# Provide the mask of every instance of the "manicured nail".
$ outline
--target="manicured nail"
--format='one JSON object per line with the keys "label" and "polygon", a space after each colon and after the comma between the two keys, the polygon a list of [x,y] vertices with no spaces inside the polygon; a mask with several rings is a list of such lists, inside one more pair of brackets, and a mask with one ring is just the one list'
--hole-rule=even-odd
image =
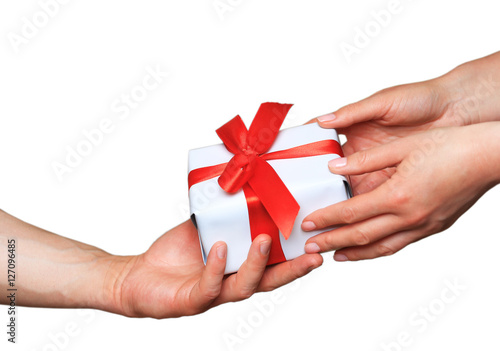
{"label": "manicured nail", "polygon": [[307,231],[311,231],[317,228],[314,222],[310,221],[304,221],[301,226],[303,230]]}
{"label": "manicured nail", "polygon": [[340,168],[346,166],[347,162],[347,159],[344,157],[339,158],[333,159],[328,162],[329,167],[334,168]]}
{"label": "manicured nail", "polygon": [[305,245],[305,249],[304,247],[306,253],[318,253],[320,251],[320,247],[315,243],[309,243]]}
{"label": "manicured nail", "polygon": [[340,262],[348,261],[349,260],[347,256],[343,254],[335,254],[334,256],[334,260]]}
{"label": "manicured nail", "polygon": [[217,255],[219,259],[224,259],[226,257],[227,251],[227,246],[223,244],[218,246],[216,252],[217,250]]}
{"label": "manicured nail", "polygon": [[261,242],[260,245],[260,250],[261,254],[265,256],[269,254],[271,247],[271,241],[267,240],[268,241]]}
{"label": "manicured nail", "polygon": [[337,117],[332,113],[324,115],[316,118],[320,122],[325,122],[332,121]]}

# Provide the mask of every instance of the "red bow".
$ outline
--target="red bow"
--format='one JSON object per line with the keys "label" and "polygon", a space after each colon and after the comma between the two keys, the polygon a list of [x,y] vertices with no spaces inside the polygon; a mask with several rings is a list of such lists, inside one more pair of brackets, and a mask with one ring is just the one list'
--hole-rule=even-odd
{"label": "red bow", "polygon": [[238,115],[216,131],[228,150],[235,155],[229,162],[190,170],[188,177],[189,188],[193,185],[220,175],[218,183],[226,192],[233,193],[242,188],[247,202],[252,241],[260,233],[268,233],[273,239],[268,265],[286,260],[279,241],[279,230],[287,240],[291,233],[295,219],[300,208],[298,204],[275,171],[266,161],[270,160],[308,157],[329,154],[337,154],[342,156],[342,150],[338,142],[332,139],[317,141],[312,143],[273,152],[266,153],[274,141],[285,117],[292,105],[273,103],[263,103],[259,109],[248,131]]}
{"label": "red bow", "polygon": [[233,193],[241,189],[247,183],[260,200],[274,222],[286,239],[290,236],[294,223],[300,207],[275,170],[260,156],[268,151],[272,145],[287,114],[292,104],[263,103],[260,107],[248,131],[239,115],[235,117],[216,131],[226,147],[234,155],[225,168],[218,180],[219,185],[228,193]]}

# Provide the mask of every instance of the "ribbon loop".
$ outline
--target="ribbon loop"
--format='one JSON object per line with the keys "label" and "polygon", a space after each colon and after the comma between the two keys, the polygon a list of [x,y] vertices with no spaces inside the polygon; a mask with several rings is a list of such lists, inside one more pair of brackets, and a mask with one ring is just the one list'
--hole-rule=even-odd
{"label": "ribbon loop", "polygon": [[293,105],[292,104],[262,103],[254,118],[248,132],[248,143],[259,155],[267,152],[274,142],[275,139],[288,112]]}
{"label": "ribbon loop", "polygon": [[215,131],[223,142],[226,147],[231,153],[236,154],[240,153],[242,150],[247,148],[247,138],[248,132],[246,127],[244,123],[239,115],[235,117]]}

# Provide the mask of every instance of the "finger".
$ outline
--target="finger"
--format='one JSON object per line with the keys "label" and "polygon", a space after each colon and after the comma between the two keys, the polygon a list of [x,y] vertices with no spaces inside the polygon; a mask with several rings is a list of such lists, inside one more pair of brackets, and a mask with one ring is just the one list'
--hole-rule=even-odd
{"label": "finger", "polygon": [[212,247],[208,256],[206,266],[199,281],[194,287],[191,292],[191,300],[193,305],[202,308],[209,305],[211,303],[219,296],[221,289],[224,275],[227,253],[227,245],[223,242],[217,242]]}
{"label": "finger", "polygon": [[322,265],[323,261],[323,257],[319,254],[304,254],[290,261],[288,261],[271,266],[267,268],[258,287],[257,291],[270,291],[287,284],[305,275]]}
{"label": "finger", "polygon": [[334,255],[334,259],[339,262],[346,261],[355,261],[375,258],[379,257],[392,255],[410,244],[415,242],[422,238],[422,234],[421,230],[409,230],[395,233],[378,241],[365,246],[349,247],[336,251]]}
{"label": "finger", "polygon": [[326,128],[345,128],[357,123],[363,122],[384,117],[391,107],[392,98],[384,91],[375,94],[358,102],[347,105],[341,108],[335,112],[318,117],[317,119],[320,126]]}
{"label": "finger", "polygon": [[357,176],[351,176],[350,179],[353,194],[356,196],[362,194],[367,193],[374,190],[378,187],[384,183],[393,176],[396,171],[396,167],[390,167],[377,171]]}
{"label": "finger", "polygon": [[406,226],[402,220],[395,215],[389,214],[385,214],[364,221],[332,230],[315,236],[307,240],[305,247],[306,253],[324,252],[354,246],[363,246],[377,241],[387,236],[405,229]]}
{"label": "finger", "polygon": [[316,230],[336,225],[356,223],[381,214],[390,212],[390,208],[387,199],[387,192],[384,186],[381,186],[370,192],[356,196],[350,199],[325,207],[314,212],[305,217],[302,223],[301,228],[305,231],[309,231]]}
{"label": "finger", "polygon": [[414,146],[414,142],[412,138],[404,138],[371,148],[356,152],[346,157],[338,157],[329,161],[328,166],[332,173],[347,175],[357,175],[369,173],[390,167],[393,167],[401,162],[402,160]]}
{"label": "finger", "polygon": [[270,236],[265,234],[261,234],[256,238],[253,241],[248,254],[247,259],[241,266],[236,274],[229,276],[224,283],[220,294],[216,302],[217,303],[242,300],[248,298],[256,292],[265,270],[268,261],[272,240]]}

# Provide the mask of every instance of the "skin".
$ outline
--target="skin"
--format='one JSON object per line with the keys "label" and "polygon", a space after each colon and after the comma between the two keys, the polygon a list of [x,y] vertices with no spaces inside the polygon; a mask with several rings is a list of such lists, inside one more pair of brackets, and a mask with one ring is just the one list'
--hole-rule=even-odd
{"label": "skin", "polygon": [[[189,220],[167,232],[154,242],[145,253],[135,256],[115,256],[95,247],[54,234],[24,222],[0,210],[0,252],[8,253],[8,239],[15,238],[17,243],[16,258],[16,286],[18,290],[16,302],[17,306],[79,308],[94,308],[131,317],[167,318],[198,314],[223,303],[243,300],[257,292],[273,290],[306,274],[322,264],[322,256],[318,254],[307,254],[290,261],[267,267],[271,240],[270,236],[262,234],[253,241],[247,259],[236,274],[224,275],[227,252],[226,243],[218,242],[211,248],[206,267],[202,260],[197,231]],[[7,268],[7,254],[0,255],[0,265]],[[6,278],[0,281],[0,290],[4,291],[8,288]],[[10,302],[5,296],[0,296],[0,303],[6,304]]]}
{"label": "skin", "polygon": [[308,240],[304,249],[309,253],[338,250],[334,257],[337,261],[358,260],[390,255],[411,243],[447,228],[485,192],[499,182],[498,164],[500,107],[500,52],[487,57],[464,64],[443,76],[432,80],[385,89],[361,101],[344,107],[333,113],[317,118],[317,122],[324,128],[335,128],[348,139],[343,148],[347,158],[330,161],[329,168],[334,173],[350,175],[354,192],[357,196],[350,200],[315,211],[304,219],[302,226],[305,231],[336,226],[343,226],[335,231],[329,230]]}

